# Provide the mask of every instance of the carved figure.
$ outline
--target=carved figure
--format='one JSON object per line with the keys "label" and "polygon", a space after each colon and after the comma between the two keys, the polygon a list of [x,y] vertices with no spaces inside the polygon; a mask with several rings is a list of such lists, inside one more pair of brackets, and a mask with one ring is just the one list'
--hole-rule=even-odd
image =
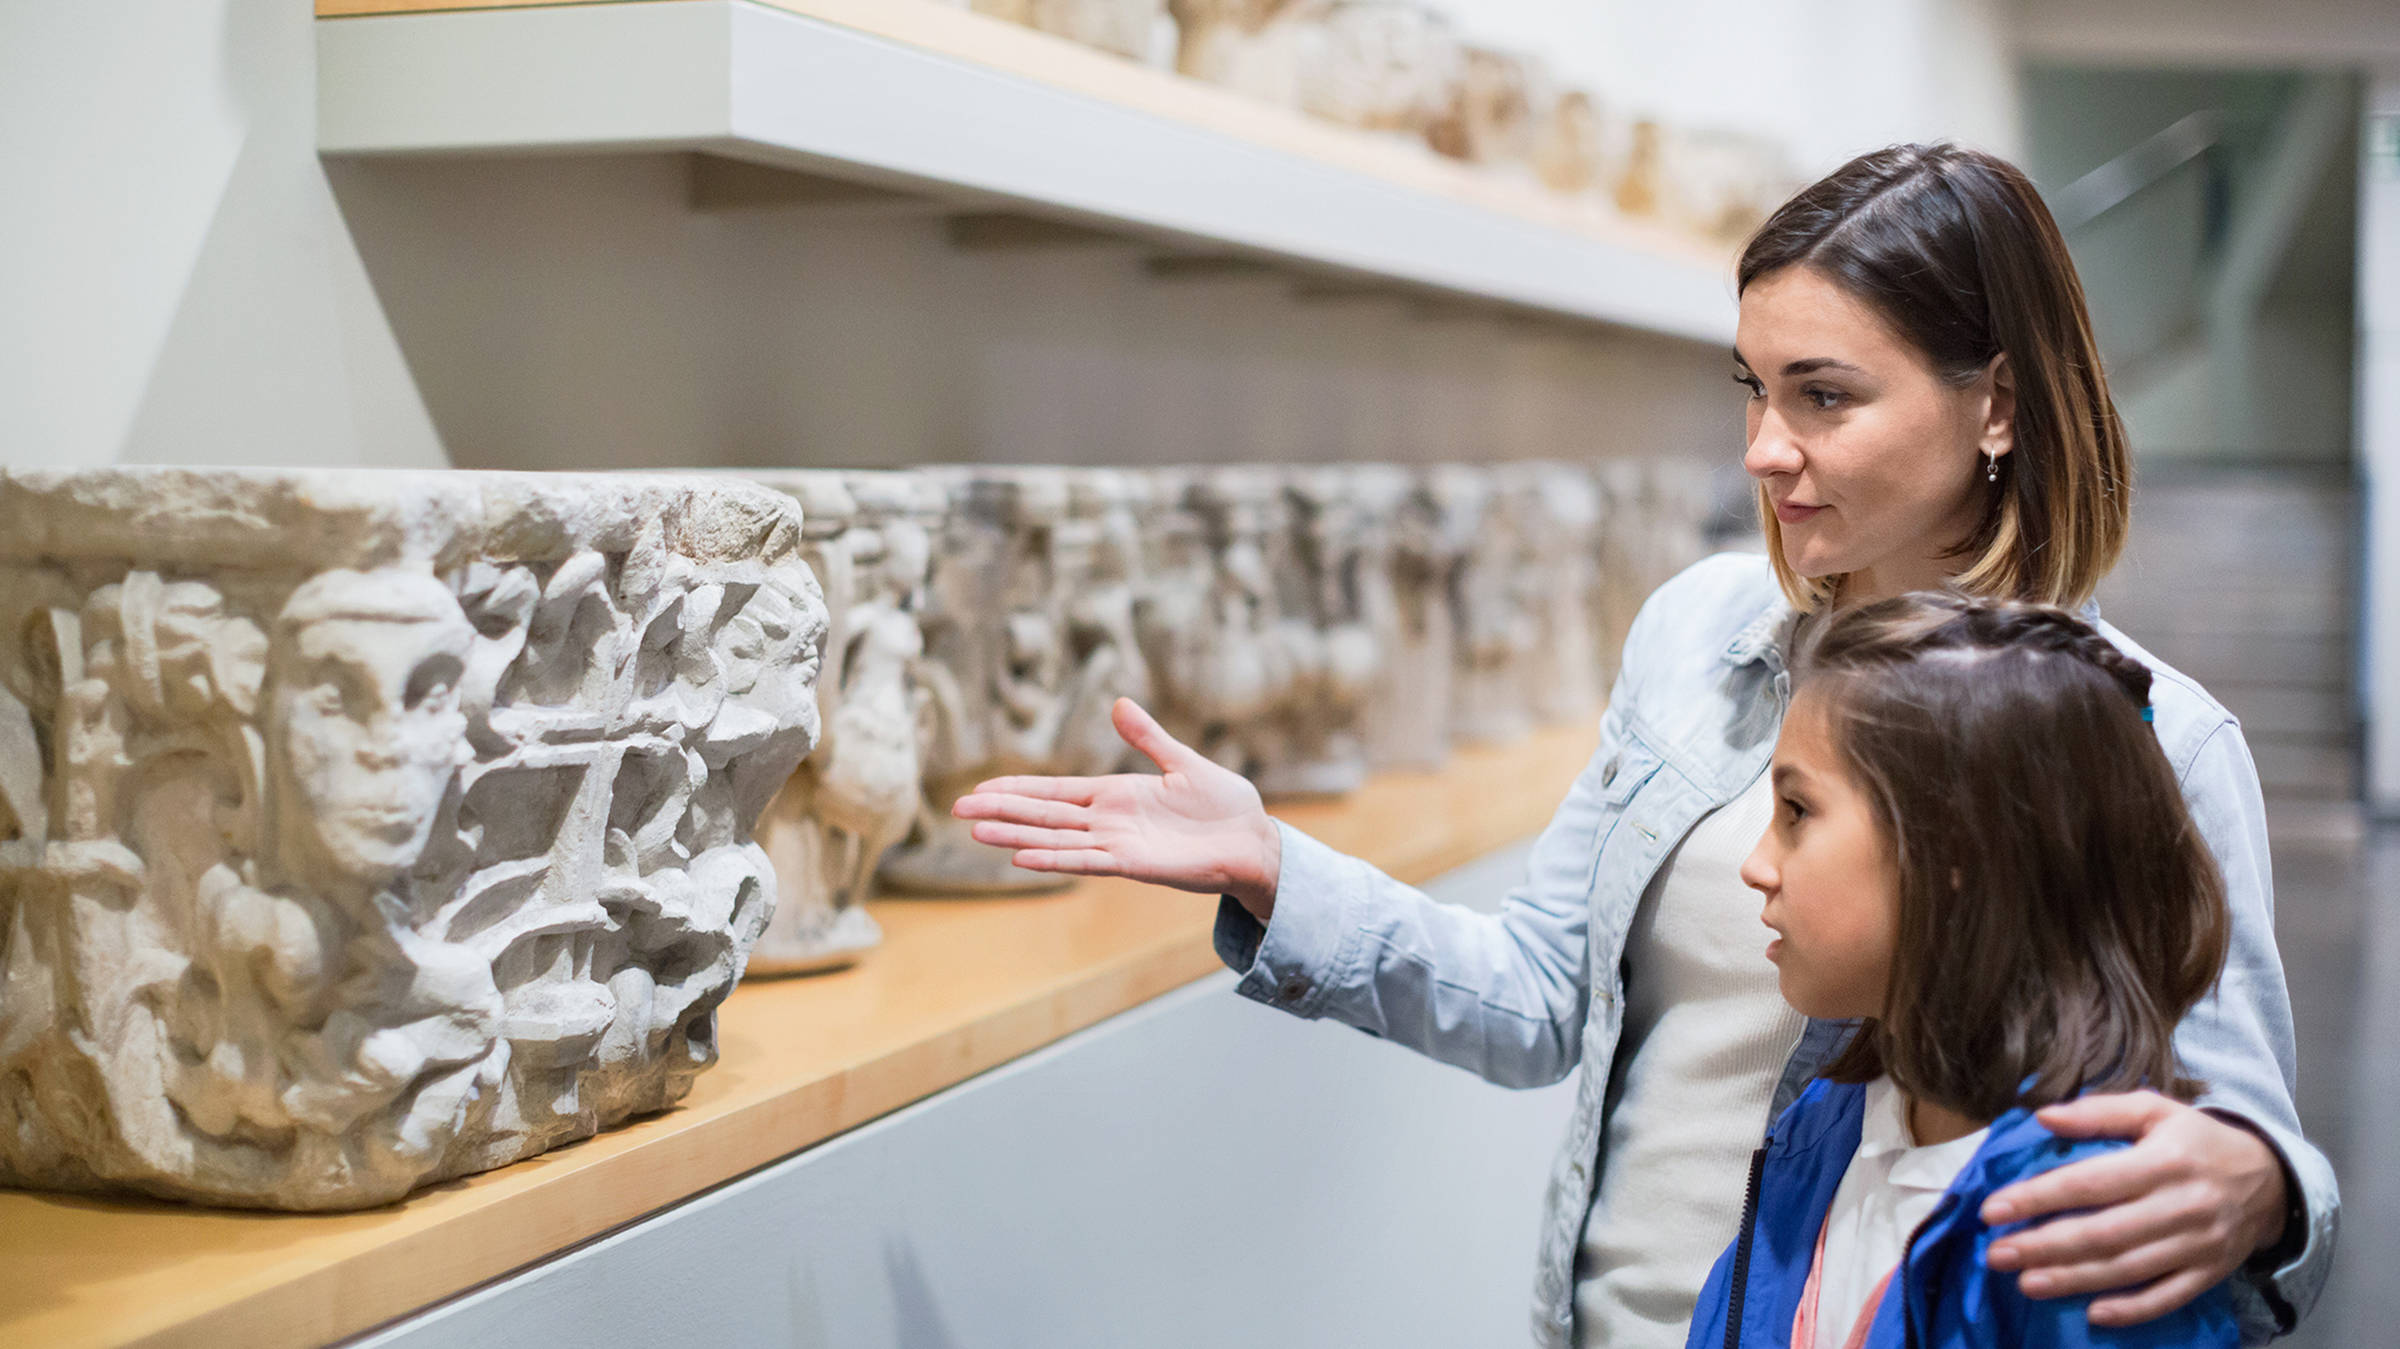
{"label": "carved figure", "polygon": [[1529,165],[1534,161],[1544,122],[1551,116],[1556,96],[1545,68],[1536,58],[1469,45],[1465,50],[1447,113],[1431,126],[1427,142],[1441,154],[1473,163],[1492,165]]}
{"label": "carved figure", "polygon": [[1455,613],[1457,673],[1452,691],[1451,733],[1455,739],[1476,742],[1509,741],[1529,731],[1532,720],[1525,689],[1537,636],[1528,575],[1547,564],[1534,533],[1528,502],[1499,490],[1499,477],[1493,472],[1448,465],[1436,470],[1436,491],[1460,542],[1459,562],[1452,574],[1451,591]]}
{"label": "carved figure", "polygon": [[1519,559],[1523,611],[1532,616],[1533,647],[1525,664],[1525,704],[1537,720],[1549,724],[1588,719],[1604,695],[1600,664],[1602,649],[1595,614],[1598,605],[1600,497],[1595,477],[1584,467],[1558,463],[1506,465],[1498,472],[1510,515],[1522,523],[1526,546]]}
{"label": "carved figure", "polygon": [[1205,586],[1182,619],[1185,626],[1161,672],[1160,720],[1178,737],[1218,762],[1255,778],[1265,765],[1288,761],[1294,696],[1300,667],[1314,641],[1304,618],[1286,619],[1278,595],[1275,550],[1290,564],[1287,511],[1276,470],[1258,466],[1235,466],[1191,471],[1183,481],[1183,506],[1208,559]]}
{"label": "carved figure", "polygon": [[772,904],[772,877],[748,827],[817,734],[811,691],[825,621],[788,502],[737,484],[542,475],[128,470],[0,474],[0,726],[0,1183],[323,1210],[384,1203],[428,1182],[497,1166],[674,1102],[714,1057],[714,1018]]}
{"label": "carved figure", "polygon": [[1277,638],[1293,679],[1290,694],[1278,703],[1280,742],[1261,755],[1252,774],[1262,793],[1271,796],[1342,794],[1362,786],[1368,770],[1362,723],[1382,669],[1384,635],[1391,625],[1388,559],[1381,544],[1384,522],[1369,513],[1373,497],[1358,491],[1360,472],[1340,466],[1287,470],[1282,486],[1285,510],[1282,535],[1270,557],[1278,594]]}
{"label": "carved figure", "polygon": [[1127,768],[1130,754],[1107,725],[1108,709],[1118,695],[1147,698],[1149,683],[1133,617],[1140,549],[1132,536],[1137,502],[1128,480],[1113,470],[975,467],[938,470],[950,494],[950,512],[922,611],[928,727],[923,796],[910,837],[886,857],[880,874],[887,886],[912,891],[1025,892],[1059,887],[1059,877],[1014,869],[1006,852],[981,845],[948,811],[952,802],[978,782],[999,774],[1097,774]]}
{"label": "carved figure", "polygon": [[1172,64],[1176,48],[1176,27],[1164,0],[971,0],[971,9],[1148,64],[1163,66]]}
{"label": "carved figure", "polygon": [[1392,514],[1389,569],[1397,614],[1385,678],[1371,707],[1366,730],[1370,764],[1378,768],[1438,766],[1447,759],[1451,740],[1459,641],[1455,589],[1457,572],[1479,520],[1484,493],[1473,469],[1455,465],[1407,471],[1407,483]]}
{"label": "carved figure", "polygon": [[1172,0],[1181,36],[1177,66],[1185,74],[1342,125],[1422,137],[1451,112],[1465,49],[1441,16],[1404,0]]}
{"label": "carved figure", "polygon": [[943,489],[932,477],[912,472],[805,470],[754,475],[754,479],[802,501],[806,559],[824,588],[831,623],[817,692],[823,737],[760,821],[759,840],[776,867],[780,896],[777,911],[750,957],[750,976],[817,972],[847,966],[881,941],[881,930],[865,908],[881,858],[913,827],[921,795],[923,698],[917,673],[923,650],[918,618],[932,553],[932,538],[946,507]]}

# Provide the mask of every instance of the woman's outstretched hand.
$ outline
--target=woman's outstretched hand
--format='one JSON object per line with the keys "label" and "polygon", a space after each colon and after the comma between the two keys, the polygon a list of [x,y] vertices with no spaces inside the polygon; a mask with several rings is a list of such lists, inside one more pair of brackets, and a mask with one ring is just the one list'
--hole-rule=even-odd
{"label": "woman's outstretched hand", "polygon": [[1112,706],[1112,723],[1126,742],[1156,764],[1164,776],[1131,773],[1096,777],[1011,776],[985,781],[951,807],[956,817],[974,822],[973,836],[982,843],[1014,850],[1013,864],[1028,870],[1128,878],[1188,891],[1230,895],[1262,923],[1270,918],[1281,867],[1280,835],[1251,782],[1173,739],[1145,710],[1122,697]]}

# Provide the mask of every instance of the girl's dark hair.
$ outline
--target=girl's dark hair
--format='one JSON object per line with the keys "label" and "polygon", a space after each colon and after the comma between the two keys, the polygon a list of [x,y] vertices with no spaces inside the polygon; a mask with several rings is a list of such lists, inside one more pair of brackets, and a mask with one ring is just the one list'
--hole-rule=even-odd
{"label": "girl's dark hair", "polygon": [[[2087,600],[2122,550],[2130,508],[2131,463],[2125,432],[2110,395],[2077,273],[2054,220],[2031,182],[2005,159],[1947,144],[1902,144],[1860,156],[1787,201],[1752,235],[1737,265],[1738,290],[1793,265],[1813,269],[1876,311],[1945,378],[1963,386],[2006,355],[2015,386],[2014,439],[1978,525],[1956,552],[1965,565],[1953,583],[1971,593],[2073,606]],[[1782,559],[1779,525],[1761,486],[1760,509],[1770,557],[1789,598],[1804,611],[1830,597],[1840,578],[1799,578]]]}
{"label": "girl's dark hair", "polygon": [[2223,882],[2146,715],[2152,675],[2087,624],[2060,609],[1945,593],[1908,595],[1830,615],[1804,645],[1796,668],[1893,849],[1900,892],[1896,948],[1883,1015],[1867,1022],[1825,1074],[1841,1082],[1887,1074],[1906,1091],[1978,1119],[2071,1098],[2080,1091],[2149,1088],[2189,1100],[2204,1086],[2180,1072],[2171,1041],[2177,1023],[2216,981],[2228,948]]}

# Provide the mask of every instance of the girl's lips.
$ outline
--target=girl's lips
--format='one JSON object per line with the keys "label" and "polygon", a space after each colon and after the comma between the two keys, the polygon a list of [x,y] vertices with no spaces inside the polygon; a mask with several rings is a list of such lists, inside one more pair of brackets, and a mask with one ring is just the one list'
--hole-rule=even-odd
{"label": "girl's lips", "polygon": [[1774,503],[1774,511],[1780,523],[1791,524],[1806,521],[1827,508],[1821,505],[1812,506],[1782,501]]}

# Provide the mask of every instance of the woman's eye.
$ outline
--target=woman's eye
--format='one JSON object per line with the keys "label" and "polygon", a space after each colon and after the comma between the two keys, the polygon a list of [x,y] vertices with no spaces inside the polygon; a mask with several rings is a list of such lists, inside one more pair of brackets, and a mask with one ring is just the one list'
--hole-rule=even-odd
{"label": "woman's eye", "polygon": [[1737,372],[1732,377],[1733,381],[1747,390],[1750,398],[1755,399],[1764,397],[1763,383],[1754,375]]}
{"label": "woman's eye", "polygon": [[1819,411],[1830,410],[1843,401],[1843,394],[1837,390],[1817,387],[1805,389],[1803,394]]}
{"label": "woman's eye", "polygon": [[1783,800],[1783,805],[1789,822],[1796,824],[1804,818],[1806,813],[1805,807],[1798,801],[1788,797]]}

